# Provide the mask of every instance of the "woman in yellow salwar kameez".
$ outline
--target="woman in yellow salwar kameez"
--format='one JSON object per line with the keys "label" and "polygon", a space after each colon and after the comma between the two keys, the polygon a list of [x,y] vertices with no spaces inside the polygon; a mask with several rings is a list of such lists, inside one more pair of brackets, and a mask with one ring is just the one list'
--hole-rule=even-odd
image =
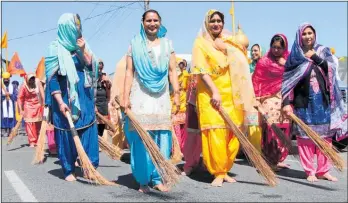
{"label": "woman in yellow salwar kameez", "polygon": [[[234,123],[245,131],[248,128],[243,128],[245,124],[244,117],[246,106],[243,102],[252,103],[252,96],[248,101],[244,101],[246,98],[245,93],[253,91],[251,82],[248,62],[243,48],[232,41],[232,37],[229,37],[223,34],[224,19],[224,15],[220,12],[216,10],[209,10],[206,15],[200,32],[194,44],[192,55],[192,74],[198,74],[197,95],[197,108],[202,139],[203,162],[209,171],[215,178],[211,186],[221,186],[224,181],[232,183],[237,181],[227,174],[231,169],[239,149],[239,142],[227,125],[218,110],[221,107],[226,111]],[[246,81],[249,85],[243,85]]]}

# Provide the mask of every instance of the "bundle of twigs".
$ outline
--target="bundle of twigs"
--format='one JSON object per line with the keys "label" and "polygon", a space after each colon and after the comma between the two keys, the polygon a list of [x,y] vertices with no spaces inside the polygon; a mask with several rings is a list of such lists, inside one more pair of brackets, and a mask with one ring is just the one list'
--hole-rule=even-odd
{"label": "bundle of twigs", "polygon": [[307,135],[315,144],[319,149],[332,163],[339,171],[343,171],[345,164],[344,160],[339,156],[338,151],[337,149],[332,146],[324,139],[323,139],[313,130],[294,114],[292,113],[289,115],[291,119],[299,125]]}
{"label": "bundle of twigs", "polygon": [[8,138],[7,145],[11,144],[13,140],[17,135],[19,129],[22,123],[23,118],[21,114],[20,117],[17,122],[15,126],[12,130]]}
{"label": "bundle of twigs", "polygon": [[[111,158],[115,160],[120,160],[120,159],[123,154],[123,150],[116,146],[108,142],[107,139],[103,139],[102,137],[98,136],[98,140],[100,148]],[[110,127],[111,131],[116,132],[117,130],[112,124],[111,122],[98,112],[96,112],[96,114],[104,123]]]}
{"label": "bundle of twigs", "polygon": [[288,150],[290,153],[292,150],[292,145],[291,141],[288,136],[286,136],[282,130],[274,123],[270,120],[268,115],[266,114],[264,109],[260,106],[255,106],[255,107],[260,113],[266,121],[269,126],[271,126],[271,128],[280,140],[282,143]]}
{"label": "bundle of twigs", "polygon": [[172,127],[172,147],[173,151],[172,149],[171,163],[176,164],[177,164],[182,161],[183,155],[181,151],[177,137],[174,129]]}
{"label": "bundle of twigs", "polygon": [[[133,126],[137,131],[140,137],[143,142],[145,147],[149,154],[152,161],[160,175],[162,179],[164,185],[171,186],[175,184],[179,179],[179,176],[180,172],[178,168],[164,158],[161,153],[158,146],[157,145],[149,134],[141,125],[136,119],[135,116],[131,110],[127,110],[126,115],[127,113],[128,117],[132,123]],[[115,101],[119,104],[120,104],[119,99],[115,96]]]}
{"label": "bundle of twigs", "polygon": [[267,182],[270,186],[275,186],[277,183],[276,175],[275,174],[270,167],[263,158],[262,156],[255,147],[251,144],[247,138],[239,128],[233,122],[230,118],[228,114],[226,112],[221,106],[219,110],[223,118],[228,124],[228,125],[233,132],[233,134],[237,137],[243,148],[245,153],[249,159],[252,165],[256,167],[261,175],[262,175]]}
{"label": "bundle of twigs", "polygon": [[44,118],[41,124],[41,127],[38,140],[36,149],[33,161],[32,160],[32,164],[42,164],[44,160],[45,146],[46,139],[46,135],[47,125],[48,125],[46,117],[44,115]]}
{"label": "bundle of twigs", "polygon": [[123,154],[124,154],[123,150],[116,146],[110,143],[106,140],[99,136],[98,137],[99,147],[112,159],[116,160],[120,160]]}
{"label": "bundle of twigs", "polygon": [[89,159],[89,158],[84,150],[83,146],[81,142],[76,129],[75,128],[69,111],[66,111],[66,116],[68,120],[70,126],[70,130],[73,137],[78,154],[81,163],[81,167],[83,170],[85,177],[90,180],[94,180],[97,185],[115,185],[115,183],[109,181],[102,176],[94,167]]}

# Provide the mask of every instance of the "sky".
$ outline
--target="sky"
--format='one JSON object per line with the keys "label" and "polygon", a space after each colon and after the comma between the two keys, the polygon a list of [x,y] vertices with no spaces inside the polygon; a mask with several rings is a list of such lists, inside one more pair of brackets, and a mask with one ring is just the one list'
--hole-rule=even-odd
{"label": "sky", "polygon": [[[49,43],[57,37],[56,30],[18,39],[13,39],[57,27],[58,18],[64,13],[77,13],[81,16],[82,22],[83,34],[95,55],[103,60],[106,74],[114,72],[117,63],[127,51],[130,41],[140,30],[141,17],[144,11],[143,2],[73,2],[1,2],[1,35],[8,31],[8,60],[17,52],[27,73],[34,72],[41,58],[46,54]],[[249,39],[250,45],[258,43],[268,50],[270,41],[273,35],[277,33],[282,33],[286,35],[291,49],[298,26],[304,22],[312,23],[317,33],[317,41],[326,46],[335,48],[337,56],[347,56],[347,2],[235,2],[235,24],[240,23],[242,29]],[[172,40],[175,51],[179,54],[190,54],[194,40],[203,22],[205,13],[210,9],[217,9],[225,14],[225,28],[232,31],[232,19],[229,13],[231,2],[150,2],[150,8],[158,11],[162,18],[162,23],[168,30],[167,37]],[[6,51],[2,48],[2,54],[5,59]],[[93,19],[84,20],[89,17]]]}

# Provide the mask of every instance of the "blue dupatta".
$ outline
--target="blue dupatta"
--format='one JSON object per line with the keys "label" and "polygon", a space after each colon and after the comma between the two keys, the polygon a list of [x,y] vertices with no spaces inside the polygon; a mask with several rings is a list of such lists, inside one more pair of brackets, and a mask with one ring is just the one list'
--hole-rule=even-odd
{"label": "blue dupatta", "polygon": [[168,71],[170,55],[169,54],[168,49],[170,45],[168,40],[164,38],[167,31],[165,27],[161,25],[157,34],[160,39],[160,55],[159,64],[156,64],[154,60],[154,52],[152,48],[147,48],[147,37],[142,23],[141,26],[140,33],[133,38],[131,42],[133,62],[134,67],[138,74],[139,78],[141,82],[148,91],[152,93],[158,93],[162,91],[166,86],[168,82]]}

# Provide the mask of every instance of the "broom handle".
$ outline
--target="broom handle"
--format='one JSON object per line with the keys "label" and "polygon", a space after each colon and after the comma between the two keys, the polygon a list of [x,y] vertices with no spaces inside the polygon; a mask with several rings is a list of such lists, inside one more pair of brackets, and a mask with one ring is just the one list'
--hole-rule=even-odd
{"label": "broom handle", "polygon": [[274,124],[268,119],[270,118],[266,113],[264,109],[260,106],[254,106],[255,109],[258,110],[265,119],[269,125]]}
{"label": "broom handle", "polygon": [[107,119],[102,115],[98,112],[96,112],[96,115],[105,123],[110,127],[113,132],[116,132],[116,128],[112,125],[108,119]]}
{"label": "broom handle", "polygon": [[66,115],[70,128],[75,128],[74,124],[73,123],[71,115],[69,111],[66,111]]}

